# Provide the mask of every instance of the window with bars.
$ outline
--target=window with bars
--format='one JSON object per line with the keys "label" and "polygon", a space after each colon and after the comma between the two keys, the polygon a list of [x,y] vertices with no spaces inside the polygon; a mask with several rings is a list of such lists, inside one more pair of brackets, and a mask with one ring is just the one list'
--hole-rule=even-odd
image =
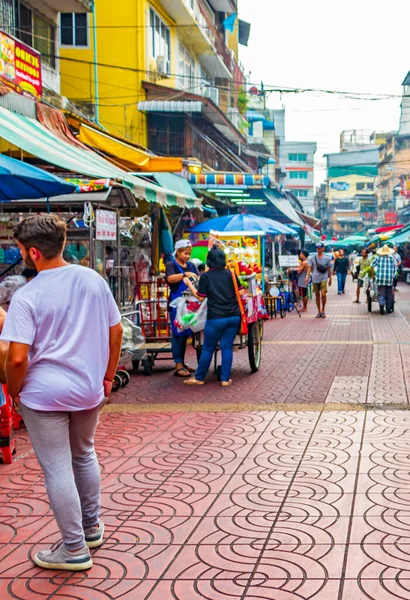
{"label": "window with bars", "polygon": [[0,20],[1,28],[7,33],[11,35],[15,35],[15,21],[14,0],[0,0]]}
{"label": "window with bars", "polygon": [[307,197],[308,195],[308,190],[304,189],[296,189],[291,192],[297,197]]}
{"label": "window with bars", "polygon": [[88,15],[85,13],[60,13],[60,42],[62,46],[83,47],[89,47],[89,40]]}
{"label": "window with bars", "polygon": [[14,16],[15,28],[14,35],[24,43],[38,50],[41,54],[41,59],[43,63],[55,68],[56,64],[56,27],[39,13],[33,10],[18,0],[14,0]]}

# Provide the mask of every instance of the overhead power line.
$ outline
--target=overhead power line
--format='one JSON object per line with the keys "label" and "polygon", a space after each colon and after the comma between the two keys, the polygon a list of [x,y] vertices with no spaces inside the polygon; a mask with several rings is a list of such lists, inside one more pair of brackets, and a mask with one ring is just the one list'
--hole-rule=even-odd
{"label": "overhead power line", "polygon": [[[301,93],[313,93],[333,95],[349,99],[376,101],[402,98],[403,97],[410,97],[410,95],[391,94],[387,94],[364,92],[356,92],[336,90],[321,88],[283,87],[268,84],[264,84],[262,93],[292,93],[296,94]],[[100,62],[96,62],[97,66],[105,68],[113,69],[158,76],[158,72],[154,70],[144,69],[139,69],[122,65],[114,65]],[[43,55],[48,57],[66,61],[89,65],[95,65],[94,61],[88,61],[83,59],[79,59],[44,53]],[[177,73],[167,73],[167,78],[174,78],[194,80],[204,82],[203,77],[197,76],[185,75]],[[253,87],[257,88],[262,84],[240,81],[235,81],[229,80],[230,85]],[[229,90],[229,87],[209,82],[210,86],[220,89]]]}

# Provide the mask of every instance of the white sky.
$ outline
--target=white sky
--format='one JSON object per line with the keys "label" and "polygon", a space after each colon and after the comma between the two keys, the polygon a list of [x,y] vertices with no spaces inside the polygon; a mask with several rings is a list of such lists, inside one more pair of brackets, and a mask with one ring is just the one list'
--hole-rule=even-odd
{"label": "white sky", "polygon": [[[281,87],[318,88],[343,91],[397,94],[402,94],[401,84],[410,67],[410,47],[409,42],[410,4],[409,0],[391,0],[387,3],[377,0],[347,0],[337,3],[326,0],[239,0],[239,18],[251,23],[251,33],[248,48],[241,46],[241,59],[252,83],[264,82],[265,87]],[[339,133],[345,129],[389,131],[398,129],[400,114],[400,99],[377,101],[353,100],[309,93],[281,95],[274,93],[269,96],[268,108],[280,108],[283,103],[286,108],[286,139],[317,142],[315,185],[323,181],[326,175],[324,153],[339,151]]]}

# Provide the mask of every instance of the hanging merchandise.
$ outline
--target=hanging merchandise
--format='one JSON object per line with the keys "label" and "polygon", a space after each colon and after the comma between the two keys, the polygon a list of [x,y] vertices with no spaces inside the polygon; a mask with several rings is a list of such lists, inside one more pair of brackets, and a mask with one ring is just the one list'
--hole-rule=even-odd
{"label": "hanging merchandise", "polygon": [[95,219],[94,212],[92,205],[90,202],[85,202],[84,205],[84,209],[83,218],[84,226],[89,228],[93,224]]}
{"label": "hanging merchandise", "polygon": [[161,246],[161,254],[165,263],[171,260],[173,255],[174,247],[171,228],[167,217],[165,212],[163,208],[161,208],[160,217]]}

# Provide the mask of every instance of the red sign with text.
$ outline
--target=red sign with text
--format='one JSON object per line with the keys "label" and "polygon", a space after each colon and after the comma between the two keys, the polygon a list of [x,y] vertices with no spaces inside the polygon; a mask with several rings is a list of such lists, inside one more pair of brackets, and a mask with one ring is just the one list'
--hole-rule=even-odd
{"label": "red sign with text", "polygon": [[39,52],[30,47],[13,37],[0,30],[0,82],[10,88],[19,93],[36,97],[41,97],[42,91],[41,64],[41,56]]}
{"label": "red sign with text", "polygon": [[385,224],[396,224],[397,220],[397,213],[395,212],[385,212],[384,219]]}

